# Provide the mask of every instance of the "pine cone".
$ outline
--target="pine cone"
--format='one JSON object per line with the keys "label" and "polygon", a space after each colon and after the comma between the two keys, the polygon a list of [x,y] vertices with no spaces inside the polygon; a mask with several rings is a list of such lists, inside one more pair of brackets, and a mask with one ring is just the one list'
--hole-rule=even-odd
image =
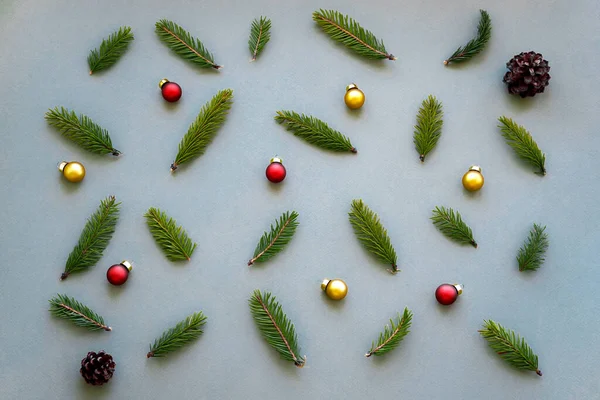
{"label": "pine cone", "polygon": [[535,94],[544,92],[545,87],[549,85],[550,76],[548,73],[550,69],[547,61],[543,59],[542,54],[531,51],[529,52],[523,52],[513,57],[506,65],[509,70],[503,78],[503,82],[507,83],[509,93],[518,95],[524,98],[529,96],[533,97]]}
{"label": "pine cone", "polygon": [[107,382],[112,378],[114,371],[116,365],[111,355],[104,352],[103,350],[99,352],[88,352],[87,356],[81,361],[81,367],[80,372],[86,382],[92,385],[102,385]]}

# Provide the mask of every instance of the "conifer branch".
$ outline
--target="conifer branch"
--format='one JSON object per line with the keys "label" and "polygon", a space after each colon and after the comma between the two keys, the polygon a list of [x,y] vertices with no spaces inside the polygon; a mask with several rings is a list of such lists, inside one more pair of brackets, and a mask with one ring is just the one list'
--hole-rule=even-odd
{"label": "conifer branch", "polygon": [[233,102],[233,92],[230,88],[220,91],[207,103],[201,109],[196,119],[191,125],[179,144],[177,156],[171,166],[171,172],[176,170],[178,166],[191,160],[203,154],[216,135],[219,129],[224,122]]}
{"label": "conifer branch", "polygon": [[264,339],[278,352],[283,359],[294,362],[297,367],[303,367],[306,361],[306,357],[299,358],[299,349],[295,329],[293,324],[283,312],[280,304],[276,301],[276,297],[270,293],[265,291],[255,290],[249,300],[250,311],[255,322]]}
{"label": "conifer branch", "polygon": [[216,64],[212,54],[206,49],[201,41],[194,37],[180,26],[173,22],[165,19],[156,22],[155,30],[161,41],[175,53],[184,59],[202,68],[208,68],[219,69],[223,67]]}
{"label": "conifer branch", "polygon": [[413,140],[421,162],[424,162],[426,156],[436,145],[441,135],[441,131],[443,123],[443,119],[442,104],[434,96],[430,95],[422,103],[417,116],[417,123],[414,128],[414,135]]}
{"label": "conifer branch", "polygon": [[176,221],[168,216],[166,213],[158,209],[151,207],[144,216],[145,216],[148,227],[157,244],[162,250],[169,261],[189,261],[197,245],[190,239],[185,231],[181,226],[177,226]]}
{"label": "conifer branch", "polygon": [[477,249],[478,245],[474,239],[471,229],[462,220],[460,213],[456,212],[451,208],[437,207],[433,211],[433,216],[430,218],[438,229],[442,233],[449,238],[459,243],[466,244],[470,244]]}
{"label": "conifer branch", "polygon": [[367,357],[374,355],[382,355],[396,348],[410,331],[410,329],[412,318],[412,312],[406,307],[402,316],[398,313],[396,320],[390,319],[390,325],[386,325],[383,332],[379,336],[377,343],[373,342],[370,350],[364,355]]}
{"label": "conifer branch", "polygon": [[369,31],[360,26],[355,20],[334,10],[325,10],[321,9],[313,13],[313,19],[321,28],[326,33],[334,40],[341,43],[345,46],[362,56],[372,59],[383,59],[396,60],[396,57],[386,51],[383,41],[379,40]]}
{"label": "conifer branch", "polygon": [[293,111],[277,111],[277,115],[274,117],[277,122],[284,125],[286,129],[307,142],[327,150],[339,152],[348,152],[357,153],[357,150],[352,145],[349,138],[343,135],[339,132],[331,128],[324,122],[311,116],[307,116],[303,114],[299,114]]}
{"label": "conifer branch", "polygon": [[50,125],[56,127],[64,137],[70,140],[89,152],[103,155],[110,154],[117,157],[121,152],[113,147],[111,139],[107,130],[102,128],[91,120],[90,118],[82,114],[78,117],[74,111],[70,111],[63,107],[55,107],[54,109],[50,109],[45,113],[45,118]]}
{"label": "conifer branch", "polygon": [[102,330],[111,332],[112,328],[106,325],[103,318],[86,306],[74,299],[62,294],[58,294],[49,300],[50,306],[49,312],[55,316],[70,321],[78,326],[84,327],[92,331]]}
{"label": "conifer branch", "polygon": [[65,269],[61,276],[61,280],[66,279],[70,274],[82,271],[95,265],[101,258],[115,230],[119,214],[119,207],[121,203],[117,203],[115,196],[111,196],[101,201],[100,205],[94,214],[88,219],[77,244],[69,255],[65,265]]}
{"label": "conifer branch", "polygon": [[256,247],[253,258],[248,261],[248,267],[256,262],[263,262],[268,260],[281,251],[291,240],[298,225],[297,219],[298,213],[294,211],[291,212],[287,211],[280,216],[279,220],[275,220],[275,226],[271,225],[270,231],[264,233]]}
{"label": "conifer branch", "polygon": [[368,251],[374,255],[381,261],[391,265],[390,272],[394,274],[398,272],[397,261],[397,256],[386,230],[380,221],[378,216],[360,199],[352,201],[351,210],[348,215],[351,224],[358,239]]}
{"label": "conifer branch", "polygon": [[490,347],[503,359],[515,368],[527,370],[535,371],[537,375],[542,376],[542,372],[538,368],[538,357],[528,345],[523,337],[522,338],[513,331],[505,328],[499,324],[491,320],[484,320],[484,329],[478,331],[484,339],[486,339]]}
{"label": "conifer branch", "polygon": [[127,50],[134,37],[129,26],[124,26],[119,28],[119,30],[111,34],[108,38],[103,40],[99,48],[91,50],[87,58],[90,75],[94,73],[108,68],[115,64]]}
{"label": "conifer branch", "polygon": [[449,58],[444,61],[444,65],[448,65],[451,63],[458,63],[466,61],[470,59],[482,51],[490,40],[492,27],[491,24],[491,20],[488,13],[484,10],[480,10],[480,19],[477,30],[477,36],[466,44],[464,47],[459,47]]}
{"label": "conifer branch", "polygon": [[541,151],[529,132],[522,126],[517,124],[512,119],[502,116],[498,118],[501,125],[497,126],[502,130],[502,135],[505,139],[508,145],[514,150],[517,155],[530,164],[540,169],[539,174],[546,175],[545,162],[545,154]]}
{"label": "conifer branch", "polygon": [[271,20],[265,17],[261,16],[260,19],[255,19],[252,21],[249,41],[248,44],[250,52],[252,56],[251,62],[256,60],[256,59],[270,39]]}
{"label": "conifer branch", "polygon": [[150,346],[150,351],[146,354],[147,358],[156,357],[163,357],[168,353],[172,352],[181,348],[201,336],[203,332],[202,328],[206,322],[206,318],[201,311],[192,314],[184,320],[179,322],[176,326],[169,329],[164,332],[161,337],[157,338]]}
{"label": "conifer branch", "polygon": [[534,224],[526,243],[520,248],[517,258],[520,271],[533,270],[537,270],[542,265],[545,260],[544,255],[549,245],[548,242],[548,236],[545,231],[546,227]]}

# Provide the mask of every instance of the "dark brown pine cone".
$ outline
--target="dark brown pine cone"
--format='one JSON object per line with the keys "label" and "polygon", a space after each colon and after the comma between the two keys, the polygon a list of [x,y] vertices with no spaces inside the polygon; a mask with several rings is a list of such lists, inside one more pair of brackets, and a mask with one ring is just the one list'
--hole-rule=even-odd
{"label": "dark brown pine cone", "polygon": [[542,54],[531,51],[529,52],[523,52],[513,57],[506,65],[509,70],[505,75],[503,80],[508,86],[509,93],[518,95],[524,98],[529,96],[533,97],[535,94],[544,92],[545,87],[549,85],[550,76],[548,73],[550,69],[547,61],[543,59]]}
{"label": "dark brown pine cone", "polygon": [[116,365],[111,355],[104,352],[103,350],[99,352],[88,352],[87,356],[81,361],[81,367],[80,372],[86,382],[92,385],[102,385],[107,382],[112,378]]}

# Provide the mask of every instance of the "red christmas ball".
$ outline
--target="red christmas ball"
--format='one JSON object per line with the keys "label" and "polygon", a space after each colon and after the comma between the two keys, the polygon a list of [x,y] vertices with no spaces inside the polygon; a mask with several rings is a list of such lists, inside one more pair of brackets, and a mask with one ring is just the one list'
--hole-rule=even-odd
{"label": "red christmas ball", "polygon": [[274,183],[278,183],[284,180],[286,176],[286,170],[282,163],[281,159],[275,156],[271,161],[265,172],[266,176],[269,181]]}
{"label": "red christmas ball", "polygon": [[130,272],[132,268],[131,264],[127,261],[123,261],[122,263],[113,265],[107,270],[107,279],[112,285],[119,286],[124,284],[127,280]]}
{"label": "red christmas ball", "polygon": [[179,100],[182,95],[182,89],[177,83],[168,81],[167,79],[163,79],[159,84],[160,90],[161,88],[162,95],[165,100],[169,102],[175,102]]}
{"label": "red christmas ball", "polygon": [[440,304],[445,305],[450,305],[454,303],[462,292],[462,285],[455,284],[455,285],[445,283],[441,285],[436,289],[435,294],[436,299]]}

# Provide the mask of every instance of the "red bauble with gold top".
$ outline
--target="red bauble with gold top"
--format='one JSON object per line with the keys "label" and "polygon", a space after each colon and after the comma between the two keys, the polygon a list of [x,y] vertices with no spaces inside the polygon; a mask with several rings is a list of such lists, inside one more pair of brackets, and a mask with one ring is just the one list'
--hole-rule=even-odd
{"label": "red bauble with gold top", "polygon": [[266,169],[265,173],[268,180],[273,183],[278,183],[284,180],[286,176],[286,169],[282,163],[282,159],[278,157],[275,157],[270,160],[270,164]]}
{"label": "red bauble with gold top", "polygon": [[441,285],[436,289],[435,294],[436,299],[440,304],[445,305],[450,305],[454,303],[457,299],[460,294],[462,294],[463,286],[459,284],[448,284],[446,283]]}
{"label": "red bauble with gold top", "polygon": [[118,286],[122,285],[127,281],[129,273],[132,269],[131,263],[127,261],[123,261],[122,263],[113,265],[107,270],[107,280],[113,285]]}

